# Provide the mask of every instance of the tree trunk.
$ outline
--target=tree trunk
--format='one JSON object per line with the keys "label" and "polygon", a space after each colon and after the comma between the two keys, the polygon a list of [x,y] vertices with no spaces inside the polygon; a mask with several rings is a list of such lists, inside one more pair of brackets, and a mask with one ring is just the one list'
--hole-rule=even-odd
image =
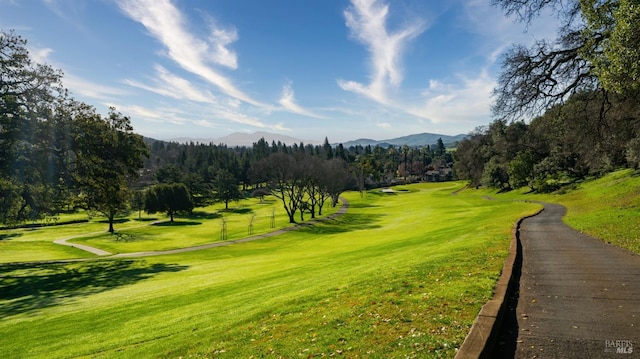
{"label": "tree trunk", "polygon": [[114,233],[114,216],[110,215],[108,219],[109,223],[109,227],[108,232],[110,233]]}
{"label": "tree trunk", "polygon": [[295,211],[291,211],[287,206],[284,206],[286,212],[289,218],[289,223],[296,223],[295,220],[294,215],[295,217]]}

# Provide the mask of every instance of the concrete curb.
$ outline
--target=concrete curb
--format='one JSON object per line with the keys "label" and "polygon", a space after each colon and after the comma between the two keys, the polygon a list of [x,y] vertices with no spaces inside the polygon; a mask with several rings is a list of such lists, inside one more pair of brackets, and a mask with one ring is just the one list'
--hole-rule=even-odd
{"label": "concrete curb", "polygon": [[501,275],[495,285],[492,298],[482,307],[471,328],[455,357],[457,359],[463,359],[490,358],[496,342],[500,328],[507,306],[506,304],[509,297],[517,288],[519,268],[516,268],[522,260],[521,246],[519,236],[519,231],[522,221],[528,218],[538,215],[544,208],[535,213],[519,219],[513,227],[511,240],[509,254],[505,261]]}

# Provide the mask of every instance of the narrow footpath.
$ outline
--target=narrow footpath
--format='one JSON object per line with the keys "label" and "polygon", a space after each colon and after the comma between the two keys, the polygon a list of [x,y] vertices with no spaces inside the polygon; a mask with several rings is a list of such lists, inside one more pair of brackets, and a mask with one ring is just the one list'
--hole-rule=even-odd
{"label": "narrow footpath", "polygon": [[[80,236],[72,236],[64,238],[60,239],[57,239],[52,242],[55,244],[62,245],[77,248],[84,251],[94,254],[98,256],[107,256],[112,254],[112,253],[105,251],[101,249],[86,245],[75,243],[67,242]],[[83,236],[101,234],[105,232],[95,232],[93,233],[80,235]]]}
{"label": "narrow footpath", "polygon": [[640,256],[608,244],[574,230],[561,221],[567,209],[559,205],[547,203],[540,214],[522,221],[520,235],[523,255],[519,291],[516,310],[517,333],[515,358],[640,358]]}

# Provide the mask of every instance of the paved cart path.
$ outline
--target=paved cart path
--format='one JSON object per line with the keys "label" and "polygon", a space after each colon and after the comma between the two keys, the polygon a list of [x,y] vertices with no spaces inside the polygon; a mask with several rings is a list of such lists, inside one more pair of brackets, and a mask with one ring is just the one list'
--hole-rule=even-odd
{"label": "paved cart path", "polygon": [[519,296],[516,312],[518,328],[516,358],[640,358],[640,256],[634,254],[573,230],[561,221],[567,209],[557,204],[545,204],[545,208],[539,215],[523,220],[520,230],[523,257]]}
{"label": "paved cart path", "polygon": [[104,256],[111,255],[112,253],[105,251],[101,249],[86,245],[82,244],[74,243],[68,241],[79,237],[83,237],[91,235],[103,234],[105,232],[103,231],[99,232],[95,232],[87,234],[87,233],[81,235],[73,236],[68,237],[54,240],[53,243],[55,244],[67,246],[77,248],[84,251],[100,256]]}

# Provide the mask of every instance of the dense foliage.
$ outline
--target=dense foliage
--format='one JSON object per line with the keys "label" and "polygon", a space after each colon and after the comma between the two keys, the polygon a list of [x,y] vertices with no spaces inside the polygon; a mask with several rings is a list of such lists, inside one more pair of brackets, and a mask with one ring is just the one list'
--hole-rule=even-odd
{"label": "dense foliage", "polygon": [[335,205],[341,192],[347,189],[363,189],[422,179],[428,173],[446,170],[438,180],[452,179],[451,168],[452,157],[441,141],[434,145],[421,148],[353,146],[346,149],[340,144],[333,147],[326,138],[323,145],[287,144],[266,141],[262,138],[250,147],[228,147],[224,145],[193,143],[186,144],[149,140],[151,153],[145,164],[145,174],[136,185],[142,189],[157,183],[182,183],[186,185],[196,206],[201,206],[216,202],[223,202],[228,206],[229,202],[251,194],[260,197],[270,193],[281,200],[291,222],[295,221],[294,217],[298,212],[302,221],[306,212],[313,218],[322,214],[322,208],[329,199]]}
{"label": "dense foliage", "polygon": [[146,193],[144,201],[144,207],[146,211],[150,213],[161,212],[166,212],[172,222],[174,222],[174,216],[177,212],[184,211],[191,211],[194,207],[191,197],[187,188],[183,183],[172,183],[170,184],[159,184],[149,189]]}
{"label": "dense foliage", "polygon": [[143,165],[143,157],[148,154],[148,149],[141,136],[134,133],[129,119],[112,109],[107,117],[100,116],[94,108],[71,98],[60,84],[61,74],[48,66],[34,63],[29,57],[26,48],[26,41],[13,32],[0,31],[0,222],[11,223],[40,219],[44,216],[55,216],[62,211],[79,207],[105,215],[109,221],[109,231],[113,231],[113,220],[116,215],[126,209],[129,199],[129,185],[136,180]]}
{"label": "dense foliage", "polygon": [[640,167],[640,105],[633,99],[613,94],[609,96],[610,109],[603,115],[599,112],[602,93],[596,91],[575,94],[566,103],[552,107],[542,115],[527,123],[523,121],[508,122],[498,119],[486,127],[479,128],[459,145],[455,154],[456,158],[455,169],[459,178],[468,179],[473,186],[484,185],[504,190],[527,186],[536,191],[545,192],[556,190],[564,185],[589,176],[598,175],[623,167]]}
{"label": "dense foliage", "polygon": [[498,119],[486,127],[479,128],[458,146],[455,169],[459,178],[469,179],[472,186],[485,185],[505,190],[515,187],[528,186],[535,191],[550,191],[590,175],[599,174],[621,167],[638,167],[640,163],[640,107],[638,103],[640,92],[640,3],[636,0],[543,0],[539,1],[493,0],[493,4],[502,8],[508,14],[528,23],[549,9],[557,14],[560,24],[556,41],[540,40],[530,48],[515,44],[504,56],[503,69],[494,92],[496,99],[493,109]]}

